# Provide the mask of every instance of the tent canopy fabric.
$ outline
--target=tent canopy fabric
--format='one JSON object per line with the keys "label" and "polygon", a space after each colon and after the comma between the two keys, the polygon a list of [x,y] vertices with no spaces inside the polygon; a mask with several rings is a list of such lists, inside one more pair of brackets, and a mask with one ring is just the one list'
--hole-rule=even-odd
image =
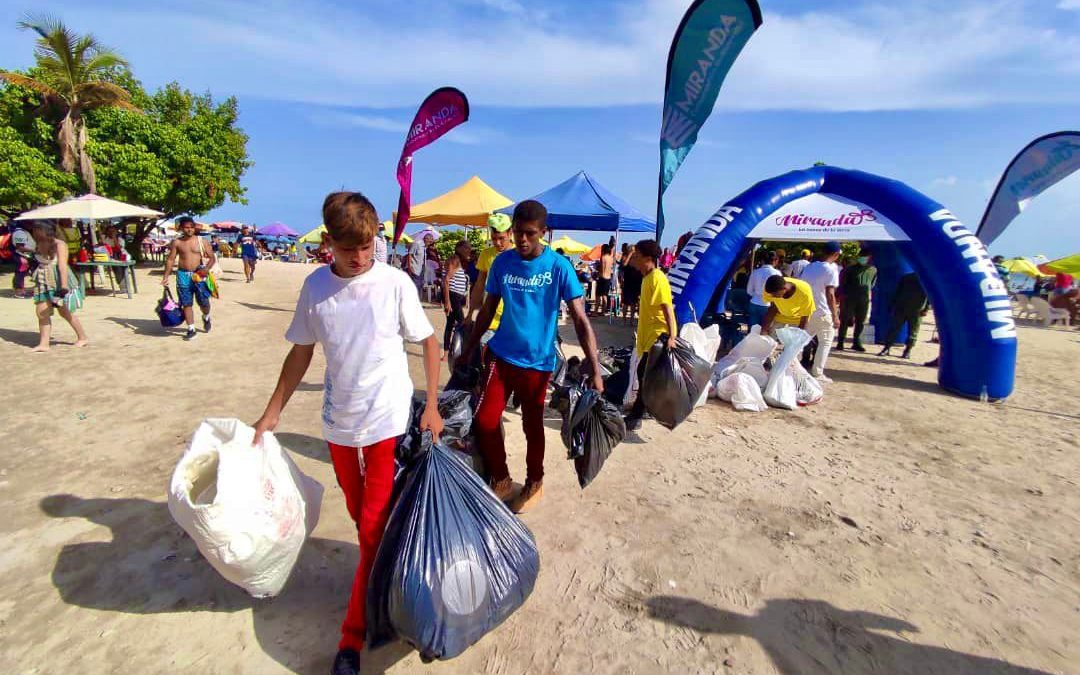
{"label": "tent canopy fabric", "polygon": [[321,243],[323,234],[327,231],[324,224],[320,224],[319,226],[306,233],[299,238],[299,243]]}
{"label": "tent canopy fabric", "polygon": [[1015,273],[1022,274],[1033,277],[1047,276],[1039,270],[1035,264],[1025,258],[1016,258],[1006,261],[1002,265],[1011,273]]}
{"label": "tent canopy fabric", "polygon": [[495,211],[513,203],[512,200],[499,193],[477,176],[473,176],[463,184],[437,197],[411,207],[409,222],[442,225],[458,225],[478,227],[486,227],[488,217]]}
{"label": "tent canopy fabric", "polygon": [[257,234],[265,236],[285,236],[290,237],[298,236],[298,233],[283,223],[278,222],[274,222],[257,230]]}
{"label": "tent canopy fabric", "polygon": [[136,217],[151,218],[162,217],[162,213],[151,209],[105,198],[95,194],[88,194],[48,206],[41,207],[21,214],[14,220],[35,220],[58,219],[87,220],[101,220]]}
{"label": "tent canopy fabric", "polygon": [[1045,269],[1052,273],[1062,273],[1074,275],[1080,275],[1080,253],[1076,253],[1044,264],[1040,267]]}
{"label": "tent canopy fabric", "polygon": [[[547,225],[550,230],[560,231],[655,232],[656,222],[612,193],[584,171],[580,171],[572,177],[532,198],[545,206],[548,211]],[[499,209],[503,213],[512,214],[513,207]]]}
{"label": "tent canopy fabric", "polygon": [[572,239],[564,234],[562,237],[551,242],[550,247],[554,250],[562,249],[567,255],[578,255],[589,252],[592,247]]}
{"label": "tent canopy fabric", "polygon": [[602,244],[597,244],[589,251],[580,257],[583,261],[592,262],[598,261],[602,256]]}

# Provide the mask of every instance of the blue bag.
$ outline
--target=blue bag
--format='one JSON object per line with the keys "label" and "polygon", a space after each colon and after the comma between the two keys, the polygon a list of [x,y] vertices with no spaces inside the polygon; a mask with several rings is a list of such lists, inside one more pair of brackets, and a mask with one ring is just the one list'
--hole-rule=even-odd
{"label": "blue bag", "polygon": [[162,326],[167,328],[177,326],[184,322],[183,312],[179,305],[175,302],[169,288],[165,287],[161,298],[157,304],[156,311]]}

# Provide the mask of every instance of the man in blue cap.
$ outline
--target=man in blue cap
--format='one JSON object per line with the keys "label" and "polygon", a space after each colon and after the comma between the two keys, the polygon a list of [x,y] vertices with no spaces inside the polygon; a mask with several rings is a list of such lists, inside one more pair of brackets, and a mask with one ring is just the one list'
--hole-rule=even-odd
{"label": "man in blue cap", "polygon": [[809,284],[813,292],[816,309],[807,322],[806,329],[810,335],[817,338],[817,350],[810,373],[822,383],[829,383],[833,381],[823,373],[837,330],[840,326],[840,316],[836,296],[836,290],[839,285],[839,268],[836,262],[840,258],[841,244],[834,241],[826,244],[823,252],[816,256],[815,261],[808,265],[801,274],[801,280]]}

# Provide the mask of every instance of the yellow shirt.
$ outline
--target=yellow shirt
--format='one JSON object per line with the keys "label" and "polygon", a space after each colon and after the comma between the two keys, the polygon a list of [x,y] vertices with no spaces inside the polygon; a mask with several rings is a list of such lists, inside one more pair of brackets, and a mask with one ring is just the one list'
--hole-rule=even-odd
{"label": "yellow shirt", "polygon": [[[636,341],[636,346],[639,353],[644,353],[649,351],[661,335],[669,332],[662,305],[673,305],[672,291],[668,279],[661,269],[655,268],[643,278],[639,303],[639,316]],[[671,330],[677,334],[677,327],[673,326]]]}
{"label": "yellow shirt", "polygon": [[809,318],[815,311],[815,302],[813,296],[813,291],[809,284],[799,279],[784,277],[785,282],[794,283],[795,291],[789,299],[781,296],[773,296],[767,292],[763,292],[763,300],[767,303],[775,304],[778,311],[774,321],[781,324],[798,326],[803,318]]}
{"label": "yellow shirt", "polygon": [[[476,266],[478,271],[488,273],[496,256],[503,251],[493,246],[490,246],[482,251],[477,260]],[[503,310],[503,302],[500,300],[488,330],[495,331],[500,323]]]}

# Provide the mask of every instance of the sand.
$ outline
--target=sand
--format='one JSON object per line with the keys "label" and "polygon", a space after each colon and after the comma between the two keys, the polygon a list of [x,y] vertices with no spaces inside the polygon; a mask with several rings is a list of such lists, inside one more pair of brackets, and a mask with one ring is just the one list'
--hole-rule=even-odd
{"label": "sand", "polygon": [[[936,346],[921,341],[911,362],[846,353],[833,356],[825,401],[797,412],[738,413],[714,400],[672,433],[647,421],[639,437],[620,446],[596,481],[582,492],[558,436],[558,417],[550,414],[544,502],[523,519],[536,535],[543,561],[538,585],[523,609],[456,660],[423,666],[414,652],[395,646],[367,655],[368,673],[540,673],[1080,673],[1080,460],[1076,458],[1080,388],[1077,330],[1021,327],[1016,394],[998,406],[957,398],[935,387],[935,373],[916,364],[936,355]],[[159,327],[153,311],[161,272],[139,269],[141,292],[134,298],[92,296],[81,314],[93,344],[77,350],[70,330],[58,320],[51,354],[30,354],[37,328],[30,302],[0,296],[0,355],[6,367],[0,431],[0,534],[0,672],[323,673],[329,668],[357,555],[355,536],[320,438],[321,353],[283,416],[278,435],[305,471],[328,487],[321,520],[282,596],[256,601],[218,577],[166,512],[166,490],[174,463],[204,416],[258,418],[288,347],[282,337],[300,284],[312,267],[260,262],[256,284],[244,285],[238,262],[229,260],[212,332],[189,343]],[[512,472],[524,475],[523,443],[517,413],[506,413]],[[597,322],[603,342],[629,344],[629,328]],[[417,376],[419,347],[409,346]]]}

